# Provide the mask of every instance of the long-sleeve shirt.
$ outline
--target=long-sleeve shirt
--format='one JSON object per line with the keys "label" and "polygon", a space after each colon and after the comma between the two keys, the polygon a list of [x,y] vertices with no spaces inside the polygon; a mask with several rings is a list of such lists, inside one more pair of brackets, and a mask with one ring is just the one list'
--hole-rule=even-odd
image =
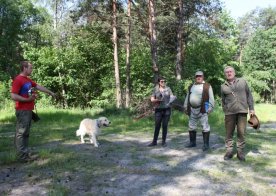
{"label": "long-sleeve shirt", "polygon": [[234,82],[232,84],[227,81],[225,81],[225,83],[221,85],[221,93],[223,112],[224,110],[225,115],[228,115],[240,113],[248,113],[248,109],[250,110],[254,110],[254,101],[250,90],[246,81],[242,78],[235,78]]}

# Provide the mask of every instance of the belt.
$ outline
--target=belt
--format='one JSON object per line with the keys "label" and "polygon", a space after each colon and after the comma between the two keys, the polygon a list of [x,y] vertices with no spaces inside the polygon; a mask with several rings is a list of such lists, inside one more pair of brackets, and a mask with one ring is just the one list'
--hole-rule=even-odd
{"label": "belt", "polygon": [[197,109],[202,107],[200,106],[195,106],[197,107],[190,106],[194,109]]}

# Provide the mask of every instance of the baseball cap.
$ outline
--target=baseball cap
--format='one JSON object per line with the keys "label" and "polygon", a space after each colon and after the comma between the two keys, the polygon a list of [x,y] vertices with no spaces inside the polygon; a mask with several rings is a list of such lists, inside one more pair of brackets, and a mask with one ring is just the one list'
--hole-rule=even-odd
{"label": "baseball cap", "polygon": [[195,74],[195,76],[203,76],[204,75],[202,71],[197,71]]}

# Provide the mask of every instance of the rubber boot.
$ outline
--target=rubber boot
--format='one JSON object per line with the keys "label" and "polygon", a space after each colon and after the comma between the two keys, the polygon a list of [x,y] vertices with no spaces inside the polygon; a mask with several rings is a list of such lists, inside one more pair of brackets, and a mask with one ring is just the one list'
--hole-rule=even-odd
{"label": "rubber boot", "polygon": [[209,139],[210,131],[206,132],[202,132],[203,136],[203,140],[204,144],[202,150],[205,151],[209,149]]}
{"label": "rubber boot", "polygon": [[188,148],[196,147],[196,131],[189,131],[190,143],[187,145],[185,146]]}

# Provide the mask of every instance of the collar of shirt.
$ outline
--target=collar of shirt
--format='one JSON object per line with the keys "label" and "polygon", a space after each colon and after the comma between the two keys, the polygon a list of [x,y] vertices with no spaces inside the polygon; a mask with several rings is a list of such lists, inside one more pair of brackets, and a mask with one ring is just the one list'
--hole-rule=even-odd
{"label": "collar of shirt", "polygon": [[204,81],[201,83],[194,83],[194,85],[198,85],[203,84],[206,82]]}

